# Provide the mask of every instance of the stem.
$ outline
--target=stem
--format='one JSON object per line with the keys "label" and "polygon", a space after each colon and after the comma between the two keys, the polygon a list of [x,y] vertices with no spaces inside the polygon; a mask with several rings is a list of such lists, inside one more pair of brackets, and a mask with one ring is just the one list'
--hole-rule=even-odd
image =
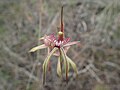
{"label": "stem", "polygon": [[64,31],[63,18],[63,5],[61,8],[61,32],[63,32],[63,38],[64,36]]}
{"label": "stem", "polygon": [[61,27],[59,32],[58,33],[58,41],[63,41],[64,37],[64,31],[63,18],[63,5],[61,8]]}
{"label": "stem", "polygon": [[64,29],[63,24],[63,7],[62,5],[61,12],[61,31],[62,33]]}

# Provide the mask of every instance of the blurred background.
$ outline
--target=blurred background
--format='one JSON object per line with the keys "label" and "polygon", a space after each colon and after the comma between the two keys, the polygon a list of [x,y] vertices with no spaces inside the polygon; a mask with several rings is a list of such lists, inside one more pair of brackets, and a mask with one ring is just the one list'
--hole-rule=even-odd
{"label": "blurred background", "polygon": [[[120,90],[120,0],[0,0],[0,90]],[[60,11],[62,3],[65,5],[64,10],[64,17],[65,33],[66,37],[72,37],[71,41],[76,40],[82,41],[81,42],[80,46],[72,46],[68,52],[67,55],[72,58],[72,59],[76,64],[78,68],[78,78],[76,79],[72,70],[70,73],[69,81],[67,84],[63,79],[59,79],[56,74],[56,60],[52,64],[52,71],[47,73],[47,78],[45,87],[42,84],[42,64],[46,56],[46,50],[42,50],[38,53],[27,53],[30,49],[38,44],[42,44],[37,39],[45,34],[57,33],[57,29],[60,25]],[[56,59],[55,56],[51,59]]]}

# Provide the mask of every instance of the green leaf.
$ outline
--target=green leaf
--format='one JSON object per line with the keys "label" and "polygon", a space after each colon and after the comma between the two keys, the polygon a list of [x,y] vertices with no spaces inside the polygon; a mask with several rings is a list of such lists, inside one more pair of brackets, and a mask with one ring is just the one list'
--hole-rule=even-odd
{"label": "green leaf", "polygon": [[31,49],[29,52],[34,52],[40,49],[43,49],[48,47],[44,45],[46,44],[42,44],[42,45],[37,46]]}
{"label": "green leaf", "polygon": [[58,48],[55,47],[48,55],[45,60],[43,64],[43,85],[45,83],[46,75],[46,74],[48,63],[50,59],[50,58],[53,54]]}
{"label": "green leaf", "polygon": [[66,57],[68,62],[69,62],[76,74],[77,76],[78,72],[77,67],[75,63],[67,56]]}
{"label": "green leaf", "polygon": [[60,48],[60,51],[64,61],[65,68],[66,80],[68,80],[68,62],[66,57],[66,53],[65,53],[63,48]]}

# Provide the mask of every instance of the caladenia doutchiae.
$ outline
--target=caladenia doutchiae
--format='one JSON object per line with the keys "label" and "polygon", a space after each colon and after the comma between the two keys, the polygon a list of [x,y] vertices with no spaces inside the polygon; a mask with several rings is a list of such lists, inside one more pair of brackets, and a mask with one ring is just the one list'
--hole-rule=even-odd
{"label": "caladenia doutchiae", "polygon": [[65,71],[66,82],[68,79],[68,75],[70,68],[73,68],[74,72],[75,70],[76,76],[78,71],[77,70],[76,64],[66,55],[68,54],[66,54],[71,45],[78,44],[79,42],[80,41],[75,41],[71,42],[70,39],[71,38],[65,38],[64,28],[63,21],[63,6],[61,9],[61,26],[59,32],[58,30],[58,34],[56,38],[54,34],[46,35],[43,37],[39,39],[43,41],[43,44],[35,47],[30,50],[29,52],[34,52],[41,49],[47,48],[48,50],[48,54],[43,63],[43,84],[45,83],[46,77],[46,73],[48,69],[49,71],[50,65],[50,59],[52,55],[57,56],[58,58],[57,69],[57,73],[59,77],[62,77],[62,72]]}

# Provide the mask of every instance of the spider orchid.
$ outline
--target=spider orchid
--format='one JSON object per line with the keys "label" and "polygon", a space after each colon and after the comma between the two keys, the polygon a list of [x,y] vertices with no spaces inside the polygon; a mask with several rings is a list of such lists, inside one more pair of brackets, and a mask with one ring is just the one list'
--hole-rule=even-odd
{"label": "spider orchid", "polygon": [[[62,6],[61,13],[61,27],[59,32],[58,33],[58,37],[56,38],[54,34],[48,35],[43,36],[45,37],[40,38],[40,40],[43,40],[44,44],[37,46],[31,49],[30,52],[34,52],[41,49],[48,48],[48,54],[43,63],[43,83],[44,85],[46,78],[46,73],[48,68],[49,70],[49,64],[51,56],[54,55],[58,57],[57,72],[58,76],[62,77],[60,76],[62,76],[62,72],[63,70],[64,69],[66,78],[67,81],[68,79],[68,74],[70,67],[71,66],[75,72],[77,76],[77,71],[78,73],[76,65],[66,54],[71,45],[78,44],[79,42],[80,41],[76,41],[70,42],[70,38],[65,38],[64,33],[63,17],[63,8]],[[62,67],[64,64],[64,68],[63,68]]]}

